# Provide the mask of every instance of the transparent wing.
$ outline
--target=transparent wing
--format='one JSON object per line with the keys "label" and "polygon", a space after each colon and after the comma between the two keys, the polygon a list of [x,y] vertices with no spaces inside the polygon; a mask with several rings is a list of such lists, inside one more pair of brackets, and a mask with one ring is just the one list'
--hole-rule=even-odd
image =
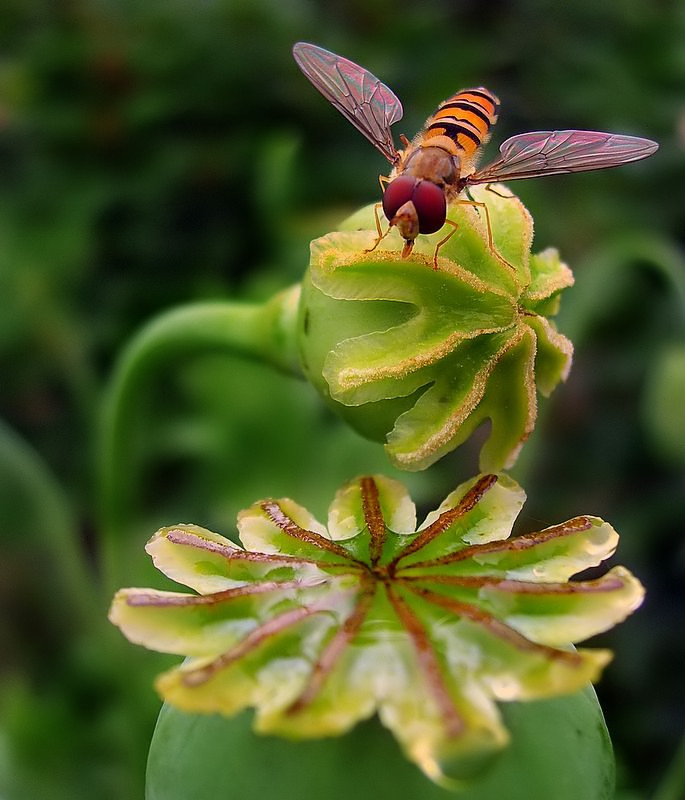
{"label": "transparent wing", "polygon": [[299,42],[293,46],[293,55],[300,69],[318,90],[393,164],[398,160],[398,153],[393,142],[390,126],[402,118],[403,112],[401,103],[392,91],[370,72],[350,61],[312,44]]}
{"label": "transparent wing", "polygon": [[613,167],[648,157],[658,149],[657,143],[647,139],[632,136],[590,131],[567,130],[523,133],[507,139],[500,147],[501,158],[467,177],[469,184],[528,178]]}

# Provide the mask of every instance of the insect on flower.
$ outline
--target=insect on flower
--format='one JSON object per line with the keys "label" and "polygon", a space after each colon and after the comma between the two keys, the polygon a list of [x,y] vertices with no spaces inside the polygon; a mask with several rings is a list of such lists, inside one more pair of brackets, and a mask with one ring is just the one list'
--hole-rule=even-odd
{"label": "insect on flower", "polygon": [[[383,234],[376,210],[377,239],[370,251],[374,250],[394,225],[405,240],[402,257],[410,255],[417,235],[437,232],[447,223],[454,227],[436,246],[433,260],[436,270],[438,250],[455,232],[457,224],[446,217],[448,203],[463,203],[482,209],[485,215],[490,249],[495,254],[487,205],[471,198],[468,189],[473,185],[614,167],[651,156],[658,148],[658,144],[648,139],[626,135],[580,130],[542,131],[517,134],[500,145],[500,157],[482,169],[476,170],[477,157],[498,117],[499,99],[484,87],[461,90],[440,104],[411,143],[404,135],[400,136],[404,149],[397,150],[390,127],[402,118],[403,108],[395,94],[369,71],[351,61],[312,44],[299,42],[293,46],[294,59],[307,78],[394,166],[389,177],[381,176],[382,206],[389,223],[389,229]],[[463,192],[468,199],[457,199]]]}

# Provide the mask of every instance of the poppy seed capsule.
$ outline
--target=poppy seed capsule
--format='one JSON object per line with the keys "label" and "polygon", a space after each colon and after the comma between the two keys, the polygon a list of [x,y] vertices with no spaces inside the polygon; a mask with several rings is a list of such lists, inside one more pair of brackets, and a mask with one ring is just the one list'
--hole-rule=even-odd
{"label": "poppy seed capsule", "polygon": [[[300,313],[300,353],[305,374],[328,402],[362,435],[385,444],[388,455],[399,469],[422,470],[463,443],[480,425],[489,422],[490,435],[480,449],[480,470],[495,473],[511,465],[535,424],[539,394],[547,396],[567,374],[571,364],[572,344],[553,325],[562,292],[574,279],[554,249],[531,254],[533,220],[518,199],[499,186],[496,192],[474,186],[472,199],[481,206],[452,203],[447,218],[460,232],[445,241],[438,269],[434,269],[435,242],[418,236],[415,257],[410,264],[394,249],[405,234],[400,225],[419,221],[415,201],[423,212],[422,197],[441,192],[437,182],[404,175],[392,180],[386,191],[386,213],[395,213],[386,251],[368,251],[379,223],[375,206],[367,206],[342,225],[344,229],[312,242],[310,268],[304,281]],[[489,218],[496,248],[490,247],[487,221]]]}

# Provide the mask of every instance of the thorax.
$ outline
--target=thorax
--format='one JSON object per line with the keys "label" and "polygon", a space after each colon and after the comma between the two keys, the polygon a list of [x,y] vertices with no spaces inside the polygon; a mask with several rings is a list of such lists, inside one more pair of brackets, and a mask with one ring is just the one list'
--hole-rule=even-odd
{"label": "thorax", "polygon": [[432,182],[448,191],[456,186],[459,180],[461,172],[461,162],[458,155],[432,143],[428,146],[411,143],[403,153],[402,158],[392,176],[407,175]]}

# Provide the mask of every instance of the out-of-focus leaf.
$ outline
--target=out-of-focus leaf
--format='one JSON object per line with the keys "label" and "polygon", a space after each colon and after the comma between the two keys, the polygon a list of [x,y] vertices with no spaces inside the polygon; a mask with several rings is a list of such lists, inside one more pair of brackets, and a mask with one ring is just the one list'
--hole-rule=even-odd
{"label": "out-of-focus leaf", "polygon": [[650,372],[643,405],[645,424],[655,446],[662,456],[669,460],[681,463],[685,462],[685,343],[677,342],[662,349],[656,356]]}

